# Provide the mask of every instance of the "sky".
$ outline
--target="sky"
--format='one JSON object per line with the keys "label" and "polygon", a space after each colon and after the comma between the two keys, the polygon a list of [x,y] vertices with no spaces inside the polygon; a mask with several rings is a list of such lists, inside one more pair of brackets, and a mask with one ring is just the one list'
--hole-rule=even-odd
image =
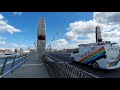
{"label": "sky", "polygon": [[58,33],[57,37],[56,37],[51,46],[54,49],[74,48],[78,47],[79,44],[92,43],[96,42],[95,41],[95,28],[98,24],[100,26],[102,35],[103,41],[109,41],[118,43],[119,46],[120,44],[120,12],[0,12],[0,48],[4,48],[5,49],[9,48],[13,50],[13,49],[18,48],[18,49],[21,48],[25,49],[30,48],[35,48],[34,43],[35,42],[36,44],[37,38],[37,30],[38,18],[40,17],[44,17],[46,22],[46,39],[47,47],[55,36],[56,36],[56,33]]}

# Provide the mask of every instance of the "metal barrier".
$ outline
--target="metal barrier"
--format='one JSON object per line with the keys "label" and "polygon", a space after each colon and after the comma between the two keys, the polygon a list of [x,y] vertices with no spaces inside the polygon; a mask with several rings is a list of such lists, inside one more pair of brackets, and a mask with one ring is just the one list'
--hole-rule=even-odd
{"label": "metal barrier", "polygon": [[80,69],[67,63],[61,62],[56,62],[51,59],[48,57],[46,56],[48,55],[44,55],[42,59],[42,61],[43,61],[46,68],[50,77],[53,78],[100,78],[96,76],[95,76]]}
{"label": "metal barrier", "polygon": [[[6,75],[10,72],[13,73],[13,70],[19,66],[26,61],[26,59],[30,56],[32,56],[30,55],[34,53],[35,52],[31,52],[29,53],[24,53],[11,55],[7,55],[3,57],[0,57],[0,59],[4,59],[4,61],[1,68],[0,74],[0,78],[1,78]],[[11,62],[11,67],[10,65],[9,70],[5,72],[7,65],[9,65]],[[8,60],[12,60],[10,61],[8,63]],[[16,64],[14,63],[19,62]],[[16,59],[17,59],[17,60],[16,61]]]}

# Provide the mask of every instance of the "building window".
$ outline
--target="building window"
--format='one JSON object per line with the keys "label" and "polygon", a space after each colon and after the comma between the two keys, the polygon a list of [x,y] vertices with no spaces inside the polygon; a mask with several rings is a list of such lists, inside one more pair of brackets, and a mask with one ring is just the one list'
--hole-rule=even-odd
{"label": "building window", "polygon": [[46,36],[44,35],[39,35],[38,38],[38,40],[46,40]]}

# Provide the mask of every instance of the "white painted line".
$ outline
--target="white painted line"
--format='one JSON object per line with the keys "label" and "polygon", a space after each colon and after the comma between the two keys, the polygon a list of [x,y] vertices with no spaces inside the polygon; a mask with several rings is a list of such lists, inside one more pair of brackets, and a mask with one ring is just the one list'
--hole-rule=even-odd
{"label": "white painted line", "polygon": [[41,65],[45,65],[43,63],[41,64],[25,64],[21,66],[34,66]]}

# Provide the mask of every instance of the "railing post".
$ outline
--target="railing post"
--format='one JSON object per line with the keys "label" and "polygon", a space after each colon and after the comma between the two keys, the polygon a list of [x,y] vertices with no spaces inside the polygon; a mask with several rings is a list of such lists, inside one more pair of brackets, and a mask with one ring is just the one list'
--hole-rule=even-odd
{"label": "railing post", "polygon": [[[13,67],[15,62],[16,56],[15,56],[13,60],[13,62],[11,66],[11,70]],[[13,73],[13,70],[10,72]]]}
{"label": "railing post", "polygon": [[6,57],[3,65],[1,70],[0,74],[1,76],[4,72],[5,67],[8,59],[8,57]]}
{"label": "railing post", "polygon": [[19,59],[20,61],[21,55],[20,53]]}
{"label": "railing post", "polygon": [[23,59],[23,55],[21,54],[20,53],[21,59]]}
{"label": "railing post", "polygon": [[22,62],[20,60],[22,56],[21,55],[20,53],[18,63]]}
{"label": "railing post", "polygon": [[27,56],[27,55],[26,53],[25,56],[25,60]]}
{"label": "railing post", "polygon": [[22,55],[22,59],[25,59],[25,57],[23,53]]}

